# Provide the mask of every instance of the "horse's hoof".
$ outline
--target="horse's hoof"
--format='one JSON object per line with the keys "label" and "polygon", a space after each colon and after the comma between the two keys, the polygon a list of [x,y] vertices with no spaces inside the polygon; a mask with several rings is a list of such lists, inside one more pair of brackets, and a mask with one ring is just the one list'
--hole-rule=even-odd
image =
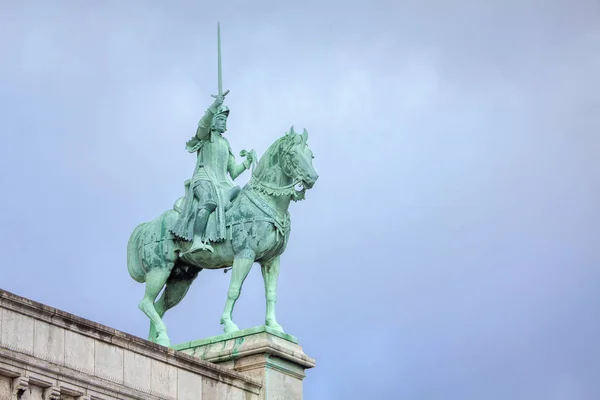
{"label": "horse's hoof", "polygon": [[232,321],[228,321],[223,324],[224,326],[224,332],[227,333],[235,332],[239,330],[238,326],[234,323]]}
{"label": "horse's hoof", "polygon": [[281,333],[285,333],[281,325],[279,325],[276,321],[275,323],[271,322],[266,322],[266,324],[265,325],[270,328]]}
{"label": "horse's hoof", "polygon": [[156,339],[155,343],[166,347],[170,347],[171,343],[169,337],[165,334],[159,334]]}

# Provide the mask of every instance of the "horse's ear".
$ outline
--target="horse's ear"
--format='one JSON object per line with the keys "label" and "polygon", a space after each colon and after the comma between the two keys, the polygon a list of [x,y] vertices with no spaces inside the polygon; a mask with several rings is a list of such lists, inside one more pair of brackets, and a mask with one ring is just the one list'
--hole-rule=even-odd
{"label": "horse's ear", "polygon": [[290,128],[290,130],[288,134],[291,135],[295,134],[293,124]]}
{"label": "horse's ear", "polygon": [[308,133],[306,129],[304,127],[303,131],[302,136],[304,143],[307,143],[308,137]]}

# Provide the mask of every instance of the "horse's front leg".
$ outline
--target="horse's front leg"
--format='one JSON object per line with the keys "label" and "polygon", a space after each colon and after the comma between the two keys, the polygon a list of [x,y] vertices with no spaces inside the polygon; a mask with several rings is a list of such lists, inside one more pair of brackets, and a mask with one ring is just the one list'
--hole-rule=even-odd
{"label": "horse's front leg", "polygon": [[232,320],[232,313],[236,302],[240,295],[242,285],[248,274],[255,260],[255,253],[250,250],[243,250],[235,256],[231,272],[231,276],[225,308],[221,318],[221,324],[224,325],[224,329],[225,333],[233,332],[239,330],[236,324]]}
{"label": "horse's front leg", "polygon": [[261,269],[265,285],[266,305],[266,314],[265,325],[278,331],[284,332],[282,327],[277,323],[275,310],[277,293],[277,282],[279,274],[280,256],[276,256],[276,257],[261,265]]}

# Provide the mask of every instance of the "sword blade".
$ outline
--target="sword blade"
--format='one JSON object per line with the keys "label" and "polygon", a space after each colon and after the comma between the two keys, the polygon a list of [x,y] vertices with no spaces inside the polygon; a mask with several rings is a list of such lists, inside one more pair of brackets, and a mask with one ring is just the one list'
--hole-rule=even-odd
{"label": "sword blade", "polygon": [[217,27],[218,39],[218,95],[223,95],[222,82],[222,72],[221,51],[221,43],[220,28],[220,24],[219,22]]}

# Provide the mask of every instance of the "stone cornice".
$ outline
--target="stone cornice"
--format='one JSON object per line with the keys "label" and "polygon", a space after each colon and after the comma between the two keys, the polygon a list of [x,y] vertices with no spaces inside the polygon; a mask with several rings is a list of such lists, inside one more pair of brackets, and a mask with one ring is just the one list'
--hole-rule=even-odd
{"label": "stone cornice", "polygon": [[142,355],[203,376],[235,386],[253,393],[259,393],[262,385],[260,381],[231,370],[166,347],[148,341],[69,313],[31,300],[0,289],[0,304],[3,308],[16,312],[81,335],[87,336]]}

